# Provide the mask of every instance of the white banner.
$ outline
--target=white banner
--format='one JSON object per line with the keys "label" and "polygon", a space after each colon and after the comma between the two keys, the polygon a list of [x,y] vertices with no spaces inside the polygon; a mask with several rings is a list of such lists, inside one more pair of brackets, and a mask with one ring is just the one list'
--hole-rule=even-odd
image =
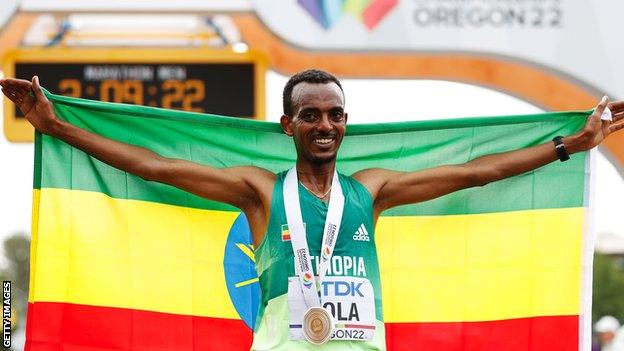
{"label": "white banner", "polygon": [[284,40],[296,46],[316,50],[398,51],[485,54],[541,65],[575,81],[581,80],[586,88],[620,98],[624,95],[624,65],[620,64],[624,53],[622,42],[621,15],[624,11],[624,1],[616,0],[369,0],[330,1],[326,0],[253,0],[255,12],[272,31]]}

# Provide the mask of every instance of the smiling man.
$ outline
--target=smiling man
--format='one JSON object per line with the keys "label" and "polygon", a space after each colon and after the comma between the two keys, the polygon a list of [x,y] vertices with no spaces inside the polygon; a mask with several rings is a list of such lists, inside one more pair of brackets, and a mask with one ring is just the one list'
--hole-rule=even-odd
{"label": "smiling man", "polygon": [[[588,150],[599,144],[611,133],[624,127],[624,102],[609,102],[604,98],[579,132],[534,147],[481,157],[460,165],[448,165],[410,172],[400,172],[383,169],[365,169],[348,176],[336,172],[336,156],[345,133],[347,118],[344,94],[339,81],[327,72],[308,70],[292,76],[284,90],[284,112],[280,122],[285,133],[293,138],[297,153],[296,166],[277,175],[262,168],[246,166],[219,169],[177,159],[164,158],[147,149],[114,141],[81,129],[57,118],[51,104],[41,90],[37,77],[30,81],[11,79],[0,80],[4,94],[16,104],[36,129],[66,142],[115,167],[148,180],[169,184],[209,199],[231,204],[241,209],[248,218],[256,250],[255,254],[262,296],[252,349],[286,350],[312,348],[316,344],[324,344],[323,349],[385,349],[385,344],[379,271],[375,245],[375,224],[381,212],[396,206],[430,200],[461,189],[478,186],[529,171],[557,160],[566,161],[568,154]],[[607,106],[612,111],[613,121],[600,120]]]}

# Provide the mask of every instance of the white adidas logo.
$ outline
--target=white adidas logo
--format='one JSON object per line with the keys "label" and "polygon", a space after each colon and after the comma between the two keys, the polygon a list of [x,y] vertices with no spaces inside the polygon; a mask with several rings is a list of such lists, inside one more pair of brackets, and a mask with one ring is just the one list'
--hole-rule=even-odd
{"label": "white adidas logo", "polygon": [[362,223],[358,229],[353,236],[353,240],[356,241],[370,241],[369,233],[367,231],[363,223]]}

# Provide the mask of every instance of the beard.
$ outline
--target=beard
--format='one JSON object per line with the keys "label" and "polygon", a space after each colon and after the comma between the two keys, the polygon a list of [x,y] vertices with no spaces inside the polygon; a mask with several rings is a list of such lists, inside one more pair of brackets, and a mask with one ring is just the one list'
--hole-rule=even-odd
{"label": "beard", "polygon": [[309,144],[308,145],[304,144],[301,140],[294,139],[295,145],[297,152],[297,157],[300,158],[300,157],[306,160],[312,164],[316,166],[320,166],[334,162],[336,160],[338,151],[342,140],[342,138],[337,138],[333,135],[331,136],[337,139],[336,140],[337,144],[336,148],[332,150],[320,151],[314,151],[315,147]]}
{"label": "beard", "polygon": [[337,155],[338,154],[334,153],[331,155],[324,156],[316,155],[312,155],[309,159],[310,162],[316,165],[323,165],[335,161]]}

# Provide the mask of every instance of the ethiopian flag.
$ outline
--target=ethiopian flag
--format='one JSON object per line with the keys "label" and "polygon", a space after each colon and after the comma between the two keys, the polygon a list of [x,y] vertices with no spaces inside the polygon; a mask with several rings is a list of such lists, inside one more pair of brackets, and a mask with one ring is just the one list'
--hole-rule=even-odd
{"label": "ethiopian flag", "polygon": [[[47,135],[36,135],[32,254],[26,348],[32,350],[242,350],[250,348],[260,294],[249,229],[238,208],[206,200],[167,185],[150,182],[113,168]],[[384,321],[388,350],[577,350],[589,347],[592,243],[588,228],[590,153],[579,153],[566,162],[556,162],[532,172],[481,187],[464,190],[431,201],[392,209],[382,214],[375,229],[380,263]],[[296,156],[292,140],[281,132],[279,124],[137,106],[103,103],[48,94],[59,116],[75,125],[116,140],[146,147],[164,156],[185,159],[215,167],[254,165],[276,172],[291,168]],[[572,134],[582,127],[589,112],[560,113],[349,126],[339,155],[338,170],[348,175],[363,168],[378,167],[404,171],[465,162],[480,156],[549,142],[554,136]],[[280,235],[289,235],[288,227]]]}

